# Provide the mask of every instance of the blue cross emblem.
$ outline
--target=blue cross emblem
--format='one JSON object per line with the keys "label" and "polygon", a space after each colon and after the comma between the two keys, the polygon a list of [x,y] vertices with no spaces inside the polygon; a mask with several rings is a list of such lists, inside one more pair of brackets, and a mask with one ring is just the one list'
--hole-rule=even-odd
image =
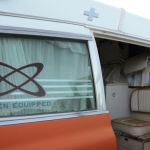
{"label": "blue cross emblem", "polygon": [[88,16],[88,21],[93,21],[93,18],[99,18],[99,14],[95,12],[95,8],[91,8],[90,11],[84,11],[84,15],[87,16]]}

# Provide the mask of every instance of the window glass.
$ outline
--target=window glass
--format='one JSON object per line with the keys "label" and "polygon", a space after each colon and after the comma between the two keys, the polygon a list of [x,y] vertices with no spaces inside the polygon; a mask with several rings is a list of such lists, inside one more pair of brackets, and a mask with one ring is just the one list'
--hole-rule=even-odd
{"label": "window glass", "polygon": [[96,109],[96,104],[94,96],[94,89],[90,61],[86,42],[80,41],[67,40],[59,39],[40,38],[4,36],[0,36],[0,117],[4,117],[19,116],[28,115],[45,114],[58,113],[73,112],[93,110]]}

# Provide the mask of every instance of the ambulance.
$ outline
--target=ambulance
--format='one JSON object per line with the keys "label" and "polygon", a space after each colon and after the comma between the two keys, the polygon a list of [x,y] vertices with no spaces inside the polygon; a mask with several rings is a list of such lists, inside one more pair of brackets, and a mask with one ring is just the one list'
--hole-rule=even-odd
{"label": "ambulance", "polygon": [[130,13],[121,8],[117,8],[92,0],[27,0],[23,1],[17,0],[1,0],[0,3],[0,150],[118,150],[150,150],[150,20],[141,17]]}

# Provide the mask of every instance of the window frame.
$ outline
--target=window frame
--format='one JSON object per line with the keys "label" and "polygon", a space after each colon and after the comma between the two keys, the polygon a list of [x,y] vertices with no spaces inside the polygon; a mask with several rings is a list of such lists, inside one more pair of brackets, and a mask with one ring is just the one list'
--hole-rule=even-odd
{"label": "window frame", "polygon": [[34,29],[11,27],[4,27],[0,26],[0,34],[9,35],[19,35],[28,37],[41,37],[58,38],[56,39],[60,38],[65,40],[70,39],[74,40],[81,41],[81,40],[86,42],[91,66],[92,77],[93,79],[94,95],[96,106],[95,110],[83,111],[76,112],[62,113],[46,114],[34,115],[22,116],[8,117],[4,117],[0,118],[0,126],[2,125],[6,125],[24,123],[35,122],[42,121],[55,120],[60,119],[64,119],[78,117],[83,116],[96,115],[101,114],[108,113],[104,107],[104,110],[101,110],[100,103],[100,94],[104,100],[104,95],[103,93],[99,93],[98,90],[101,88],[103,88],[103,81],[99,81],[101,82],[101,86],[99,86],[96,80],[97,78],[95,75],[95,71],[96,71],[100,72],[95,68],[95,65],[99,62],[98,57],[96,58],[92,58],[95,56],[90,54],[92,54],[92,49],[95,48],[96,51],[97,49],[93,44],[93,42],[95,42],[92,36],[88,36],[80,34],[68,33],[56,31],[51,31]]}

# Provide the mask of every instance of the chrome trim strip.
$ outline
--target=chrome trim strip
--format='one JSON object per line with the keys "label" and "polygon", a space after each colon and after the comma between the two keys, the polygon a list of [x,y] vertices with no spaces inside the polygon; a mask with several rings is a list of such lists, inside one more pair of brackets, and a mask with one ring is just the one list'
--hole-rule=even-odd
{"label": "chrome trim strip", "polygon": [[43,87],[48,89],[51,88],[75,88],[73,87],[78,88],[88,88],[88,87],[92,88],[92,84],[89,84],[85,85],[42,85]]}
{"label": "chrome trim strip", "polygon": [[131,44],[133,44],[146,47],[150,47],[150,39],[148,39],[140,37],[136,37],[133,35],[126,34],[126,35],[123,33],[115,31],[117,32],[109,31],[98,30],[92,29],[94,33],[94,36],[97,38],[109,39],[110,40],[123,42]]}
{"label": "chrome trim strip", "polygon": [[47,30],[37,29],[27,28],[19,27],[3,26],[0,25],[0,33],[7,34],[14,34],[25,35],[38,36],[49,37],[64,38],[71,39],[84,40],[88,40],[86,41],[92,40],[92,37],[87,35],[82,34],[78,34],[66,32],[53,31]]}
{"label": "chrome trim strip", "polygon": [[47,115],[38,115],[32,116],[20,117],[4,118],[0,118],[0,126],[8,125],[12,125],[26,123],[38,122],[45,121],[55,120],[66,119],[72,118],[85,116],[98,115],[110,113],[107,111],[102,112],[96,111],[83,111],[85,112],[81,112],[67,113],[58,114],[52,115],[54,114],[50,115],[51,114]]}
{"label": "chrome trim strip", "polygon": [[[92,90],[88,90],[84,91],[83,90],[79,91],[80,90],[76,91],[71,90],[69,91],[47,91],[46,93],[47,95],[51,94],[55,94],[53,95],[58,94],[67,94],[80,93],[80,94],[83,93],[81,94],[87,93],[85,94],[92,93],[94,92]],[[13,93],[9,94],[11,95],[24,95],[24,93],[22,92],[15,92]]]}
{"label": "chrome trim strip", "polygon": [[19,13],[5,12],[7,11],[3,12],[5,11],[0,11],[0,15],[3,16],[15,17],[29,19],[40,20],[45,21],[49,21],[63,23],[75,25],[83,25],[83,23],[76,22],[65,20],[55,19],[53,18],[43,17],[32,15],[27,15]]}
{"label": "chrome trim strip", "polygon": [[64,80],[51,79],[35,79],[36,81],[43,82],[91,82],[91,80],[66,80],[62,79]]}
{"label": "chrome trim strip", "polygon": [[96,42],[94,38],[94,35],[93,37],[93,41],[89,41],[88,44],[90,56],[91,59],[92,69],[94,81],[95,92],[96,96],[97,108],[99,111],[106,111],[105,97],[104,90],[103,80],[101,67],[100,63],[99,56],[97,48]]}
{"label": "chrome trim strip", "polygon": [[70,100],[76,99],[87,98],[93,98],[92,94],[91,96],[81,96],[67,97],[57,97],[43,98],[29,98],[31,99],[27,98],[15,99],[1,99],[0,101],[3,102],[13,102],[20,101],[21,99],[22,103],[24,101],[28,102],[26,101],[30,101],[29,102],[34,100],[38,101],[45,100],[55,100],[53,101],[58,100],[63,100],[61,99]]}

